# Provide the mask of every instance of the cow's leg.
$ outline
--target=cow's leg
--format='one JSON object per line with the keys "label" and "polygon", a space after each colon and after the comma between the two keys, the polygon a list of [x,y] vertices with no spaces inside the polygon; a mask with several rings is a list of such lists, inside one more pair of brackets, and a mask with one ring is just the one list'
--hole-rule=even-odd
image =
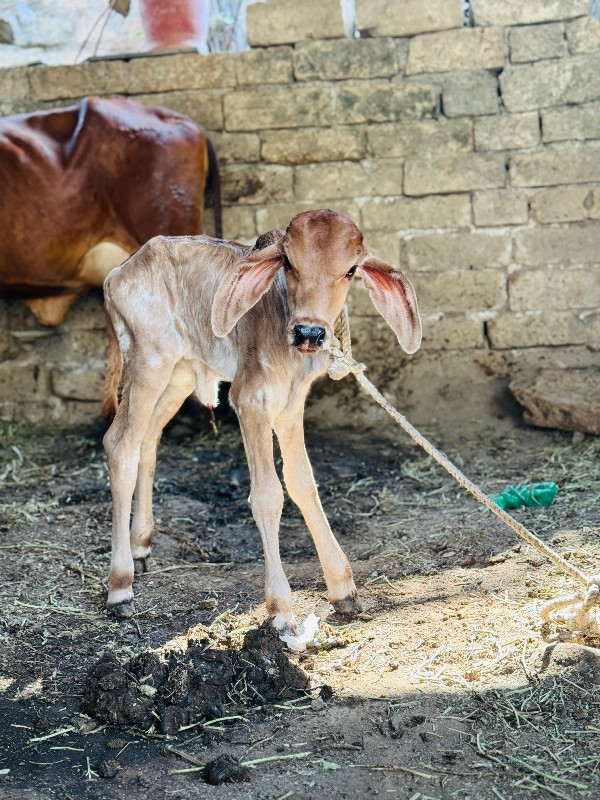
{"label": "cow's leg", "polygon": [[82,291],[77,291],[58,295],[41,298],[26,299],[24,301],[39,323],[46,326],[55,327],[61,324],[66,313],[75,300],[79,297]]}
{"label": "cow's leg", "polygon": [[124,389],[123,398],[113,422],[103,440],[108,461],[112,500],[112,548],[108,590],[107,607],[120,617],[132,616],[133,610],[133,584],[134,567],[130,544],[129,526],[132,500],[137,478],[141,446],[157,402],[170,382],[173,365],[165,363],[151,372],[139,370],[130,376]]}
{"label": "cow's leg", "polygon": [[117,244],[107,241],[103,241],[94,246],[83,256],[78,265],[78,278],[84,286],[102,287],[105,279],[111,271],[129,257],[131,250],[127,250]]}
{"label": "cow's leg", "polygon": [[283,459],[283,470],[284,478],[290,497],[299,507],[313,538],[322,567],[328,591],[328,598],[338,613],[353,616],[362,610],[358,599],[351,568],[347,559],[332,532],[322,507],[305,447],[303,425],[303,399],[289,412],[276,418],[275,427]]}
{"label": "cow's leg", "polygon": [[253,515],[260,533],[265,557],[265,593],[267,612],[275,628],[280,631],[295,632],[297,627],[292,610],[292,599],[291,590],[282,566],[279,549],[279,527],[283,504],[283,490],[274,466],[272,424],[264,408],[256,404],[255,398],[246,403],[238,396],[233,385],[231,396],[232,403],[238,415],[249,467],[251,482],[250,502]]}
{"label": "cow's leg", "polygon": [[155,474],[157,448],[164,427],[179,409],[184,401],[194,390],[196,383],[196,377],[190,366],[180,362],[174,369],[170,382],[155,406],[153,414],[141,444],[140,455],[136,485],[130,542],[135,571],[137,573],[145,572],[147,568],[147,560],[150,554],[154,526],[152,500],[153,479]]}

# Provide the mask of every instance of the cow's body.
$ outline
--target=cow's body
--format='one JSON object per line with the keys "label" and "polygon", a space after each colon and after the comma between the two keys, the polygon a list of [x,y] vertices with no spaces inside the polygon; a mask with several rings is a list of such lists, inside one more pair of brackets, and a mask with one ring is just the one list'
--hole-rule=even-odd
{"label": "cow's body", "polygon": [[0,298],[23,298],[43,324],[59,324],[70,304],[85,287],[101,286],[109,271],[154,235],[191,235],[201,231],[205,188],[209,164],[209,141],[199,126],[181,114],[161,107],[145,106],[126,99],[87,98],[72,107],[0,118]]}

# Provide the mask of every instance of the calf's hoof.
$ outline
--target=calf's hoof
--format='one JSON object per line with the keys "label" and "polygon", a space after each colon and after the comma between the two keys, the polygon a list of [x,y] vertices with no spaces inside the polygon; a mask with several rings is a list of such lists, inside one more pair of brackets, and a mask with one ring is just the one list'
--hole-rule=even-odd
{"label": "calf's hoof", "polygon": [[358,616],[363,612],[363,608],[362,604],[356,595],[334,601],[331,604],[338,615],[353,618]]}
{"label": "calf's hoof", "polygon": [[269,620],[272,627],[280,634],[295,636],[298,634],[298,625],[293,614],[277,614]]}
{"label": "calf's hoof", "polygon": [[129,600],[126,600],[114,605],[111,605],[107,607],[108,612],[119,619],[124,619],[132,617],[135,612],[135,608],[133,599]]}
{"label": "calf's hoof", "polygon": [[134,574],[140,575],[149,571],[149,566],[150,556],[139,558],[134,558]]}

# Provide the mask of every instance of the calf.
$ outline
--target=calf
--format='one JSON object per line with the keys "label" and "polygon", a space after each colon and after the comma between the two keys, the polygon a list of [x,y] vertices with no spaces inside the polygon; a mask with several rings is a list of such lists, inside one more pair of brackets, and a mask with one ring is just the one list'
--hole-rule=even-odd
{"label": "calf", "polygon": [[[273,231],[259,239],[254,249],[206,237],[155,237],[109,275],[104,285],[109,327],[109,369],[105,391],[105,412],[117,412],[105,438],[113,503],[112,552],[107,606],[120,618],[133,614],[133,572],[145,570],[153,533],[152,490],[157,446],[162,430],[188,396],[194,393],[204,405],[215,406],[219,381],[231,382],[230,401],[239,418],[251,477],[251,507],[264,547],[266,607],[273,624],[280,631],[295,630],[291,591],[280,560],[278,537],[284,494],[274,466],[272,431],[277,433],[283,459],[283,475],[290,496],[299,507],[314,540],[327,585],[329,600],[337,611],[351,616],[361,610],[350,566],[333,534],[322,508],[304,444],[303,408],[310,385],[327,370],[335,322],[342,311],[353,276],[358,270],[374,304],[396,334],[405,352],[414,353],[420,345],[421,327],[414,289],[402,273],[366,252],[361,232],[351,220],[329,209],[303,212],[291,221],[286,231]],[[125,375],[121,404],[117,407],[117,390],[124,363]],[[131,532],[129,526],[133,492],[135,496]]]}

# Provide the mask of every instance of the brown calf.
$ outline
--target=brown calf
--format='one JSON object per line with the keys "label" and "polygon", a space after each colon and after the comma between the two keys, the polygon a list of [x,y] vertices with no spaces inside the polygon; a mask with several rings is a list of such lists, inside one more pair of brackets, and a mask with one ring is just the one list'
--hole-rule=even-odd
{"label": "brown calf", "polygon": [[[152,491],[157,446],[162,430],[188,396],[194,393],[204,405],[216,405],[219,381],[231,382],[230,400],[239,417],[251,478],[250,504],[264,547],[266,607],[274,626],[281,631],[295,630],[291,591],[280,561],[278,535],[284,494],[274,466],[272,432],[276,431],[283,458],[283,475],[290,496],[299,507],[314,540],[327,585],[329,599],[337,611],[350,615],[360,610],[350,565],[333,535],[322,508],[304,444],[303,408],[310,385],[327,370],[335,321],[341,313],[353,275],[358,269],[374,304],[396,334],[403,349],[411,354],[420,346],[421,326],[414,289],[402,273],[366,252],[361,232],[351,220],[329,209],[299,213],[284,231],[273,231],[261,238],[253,250],[238,244],[204,237],[154,238],[109,275],[104,286],[111,341],[104,410],[116,410],[118,385],[124,361],[125,373],[122,401],[105,439],[113,501],[113,542],[107,606],[119,617],[132,615],[134,564],[144,570],[153,534]],[[135,497],[130,535],[129,522],[133,493]]]}

